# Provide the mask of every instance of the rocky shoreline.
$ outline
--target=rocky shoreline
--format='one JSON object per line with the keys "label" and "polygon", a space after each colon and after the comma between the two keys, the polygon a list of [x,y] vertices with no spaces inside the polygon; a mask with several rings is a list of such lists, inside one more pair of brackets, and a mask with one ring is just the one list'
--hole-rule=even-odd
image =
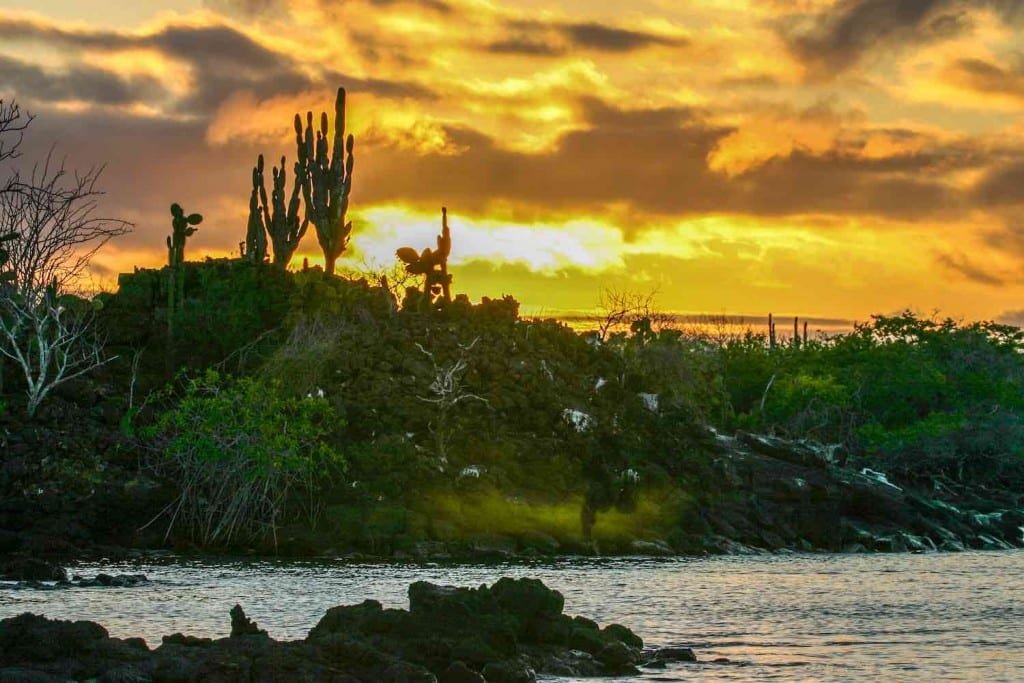
{"label": "rocky shoreline", "polygon": [[535,579],[505,579],[472,590],[417,582],[408,587],[409,610],[386,609],[376,600],[331,608],[302,641],[276,641],[245,616],[242,606],[232,608],[230,636],[218,639],[198,638],[178,633],[164,637],[155,649],[140,638],[113,639],[101,625],[87,621],[58,621],[27,613],[0,621],[0,680],[40,683],[74,680],[131,681],[160,683],[262,681],[333,681],[347,683],[376,681],[437,683],[529,683],[541,675],[584,677],[636,675],[642,667],[657,669],[697,660],[690,647],[645,648],[642,639],[626,627],[615,623],[602,627],[588,618],[564,615],[564,596]]}
{"label": "rocky shoreline", "polygon": [[[670,524],[615,541],[588,542],[580,538],[555,538],[535,531],[517,536],[497,533],[455,539],[430,536],[381,538],[375,548],[349,545],[335,534],[295,525],[278,530],[274,545],[257,544],[221,549],[216,552],[240,556],[323,557],[356,560],[437,561],[480,561],[562,556],[700,555],[805,552],[914,552],[1010,549],[1024,547],[1024,494],[1009,484],[1002,487],[969,485],[938,478],[914,482],[893,481],[833,446],[748,433],[724,435],[707,428],[694,435],[703,456],[677,459],[665,464],[666,472],[690,498]],[[148,524],[174,497],[172,485],[148,477],[128,448],[110,446],[123,437],[111,434],[110,427],[75,419],[70,412],[64,425],[10,433],[3,437],[9,452],[0,465],[0,577],[23,582],[39,578],[7,567],[33,559],[63,564],[85,559],[121,560],[145,557],[154,551],[198,556],[209,552],[176,537],[166,538],[162,524]],[[73,468],[86,467],[75,454],[104,450],[124,453],[123,459],[96,460],[97,474],[84,478]],[[65,445],[61,457],[37,458],[52,443]],[[93,427],[73,434],[65,425],[81,423]],[[70,467],[79,486],[69,486],[64,479]]]}

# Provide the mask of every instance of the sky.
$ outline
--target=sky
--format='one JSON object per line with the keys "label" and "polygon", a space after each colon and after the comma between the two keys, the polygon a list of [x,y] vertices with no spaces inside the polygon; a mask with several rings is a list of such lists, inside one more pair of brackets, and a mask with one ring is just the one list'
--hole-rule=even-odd
{"label": "sky", "polygon": [[[296,112],[331,110],[337,86],[348,88],[348,124],[355,137],[352,243],[340,266],[390,268],[397,246],[429,247],[439,229],[442,204],[452,216],[454,288],[472,297],[514,294],[530,313],[590,310],[603,290],[657,291],[658,306],[673,311],[859,320],[907,308],[959,317],[1024,323],[1024,3],[1019,0],[418,0],[172,0],[161,2],[66,0],[0,0],[0,98],[13,98],[36,115],[21,162],[31,161],[53,146],[75,166],[105,164],[103,213],[133,222],[136,230],[104,250],[95,263],[97,277],[163,262],[171,201],[207,217],[188,247],[189,258],[235,254],[245,233],[252,168],[258,154],[294,161],[292,118]],[[312,227],[299,253],[317,261]]]}

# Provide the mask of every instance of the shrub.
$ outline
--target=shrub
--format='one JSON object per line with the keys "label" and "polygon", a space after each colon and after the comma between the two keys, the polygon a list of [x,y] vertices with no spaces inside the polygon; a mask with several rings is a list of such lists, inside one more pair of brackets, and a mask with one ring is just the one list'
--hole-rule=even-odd
{"label": "shrub", "polygon": [[271,532],[275,542],[278,525],[303,517],[314,525],[321,509],[317,496],[324,480],[344,470],[344,460],[323,440],[336,424],[328,401],[315,396],[295,397],[284,394],[278,384],[248,378],[232,382],[223,380],[215,373],[209,372],[200,379],[191,381],[177,406],[161,415],[148,433],[159,452],[157,469],[175,480],[180,491],[172,511],[167,533],[180,524],[194,540],[203,544],[227,544],[239,539],[254,539]]}

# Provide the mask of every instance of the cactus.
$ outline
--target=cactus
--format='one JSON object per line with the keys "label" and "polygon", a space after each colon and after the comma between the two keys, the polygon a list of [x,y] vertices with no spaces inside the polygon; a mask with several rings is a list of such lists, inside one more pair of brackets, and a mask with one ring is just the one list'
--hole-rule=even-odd
{"label": "cactus", "polygon": [[406,264],[406,270],[410,275],[424,275],[424,294],[433,301],[440,297],[449,302],[451,301],[451,287],[452,277],[448,271],[447,264],[451,249],[452,242],[450,229],[448,224],[446,207],[442,207],[442,233],[437,236],[436,244],[437,248],[433,250],[428,247],[418,254],[414,248],[408,247],[399,248],[396,252],[396,256]]}
{"label": "cactus", "polygon": [[266,254],[266,235],[269,234],[273,250],[273,264],[282,270],[286,269],[306,232],[310,221],[308,210],[300,219],[299,212],[303,173],[300,164],[295,165],[295,183],[287,204],[285,204],[287,179],[286,158],[282,157],[280,166],[272,169],[273,186],[269,203],[265,184],[264,158],[261,154],[253,171],[253,187],[250,202],[249,232],[247,253],[263,248],[259,256],[251,256],[254,261],[262,262]]}
{"label": "cactus", "polygon": [[[9,286],[14,284],[16,276],[15,272],[8,268],[10,261],[10,253],[8,249],[0,246],[0,287]],[[0,245],[6,242],[12,241],[18,239],[18,233],[11,232],[6,234],[0,235]]]}
{"label": "cactus", "polygon": [[172,217],[172,235],[167,238],[167,244],[169,256],[169,266],[176,267],[184,263],[184,256],[186,240],[198,230],[197,226],[203,221],[203,217],[197,213],[186,215],[179,204],[175,203],[170,206]]}
{"label": "cactus", "polygon": [[249,204],[249,214],[246,235],[244,242],[240,243],[240,250],[243,258],[254,263],[262,263],[266,260],[267,246],[267,232],[264,221],[263,212],[267,210],[265,206],[260,206],[260,193],[263,177],[264,160],[262,154],[258,157],[257,166],[252,169],[252,188]]}
{"label": "cactus", "polygon": [[352,223],[346,221],[352,184],[354,139],[352,135],[345,136],[345,88],[339,88],[335,106],[335,130],[333,142],[329,154],[328,131],[328,115],[321,113],[320,126],[314,137],[312,112],[308,112],[304,130],[300,115],[296,114],[294,123],[298,156],[296,171],[301,178],[301,186],[309,221],[313,223],[325,260],[325,272],[334,274],[336,260],[345,252],[351,235]]}
{"label": "cactus", "polygon": [[195,213],[186,215],[179,204],[175,203],[170,206],[172,217],[172,235],[167,237],[166,241],[169,255],[169,271],[167,316],[169,332],[173,337],[173,317],[176,310],[184,299],[184,271],[183,266],[186,240],[197,231],[197,227],[203,220],[202,215]]}
{"label": "cactus", "polygon": [[773,351],[776,347],[776,326],[773,314],[769,312],[768,321],[768,329],[769,349]]}

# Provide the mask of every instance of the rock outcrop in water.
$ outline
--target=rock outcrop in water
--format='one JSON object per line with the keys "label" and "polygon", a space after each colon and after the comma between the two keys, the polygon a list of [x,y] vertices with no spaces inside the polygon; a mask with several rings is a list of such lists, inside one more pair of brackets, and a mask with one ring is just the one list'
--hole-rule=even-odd
{"label": "rock outcrop in water", "polygon": [[694,661],[693,652],[683,647],[645,653],[642,640],[629,629],[616,623],[602,628],[587,618],[563,615],[564,597],[537,580],[503,578],[493,585],[470,590],[418,582],[409,587],[409,610],[386,609],[377,601],[331,608],[303,641],[276,642],[246,617],[240,605],[231,610],[231,637],[213,640],[176,634],[164,637],[161,646],[151,650],[141,638],[113,639],[101,625],[86,621],[57,621],[26,613],[0,622],[0,680],[39,682],[96,679],[103,681],[152,681],[156,683],[270,681],[332,681],[351,683],[363,681],[528,683],[539,674],[575,676],[611,676],[636,674],[638,665],[658,661]]}

